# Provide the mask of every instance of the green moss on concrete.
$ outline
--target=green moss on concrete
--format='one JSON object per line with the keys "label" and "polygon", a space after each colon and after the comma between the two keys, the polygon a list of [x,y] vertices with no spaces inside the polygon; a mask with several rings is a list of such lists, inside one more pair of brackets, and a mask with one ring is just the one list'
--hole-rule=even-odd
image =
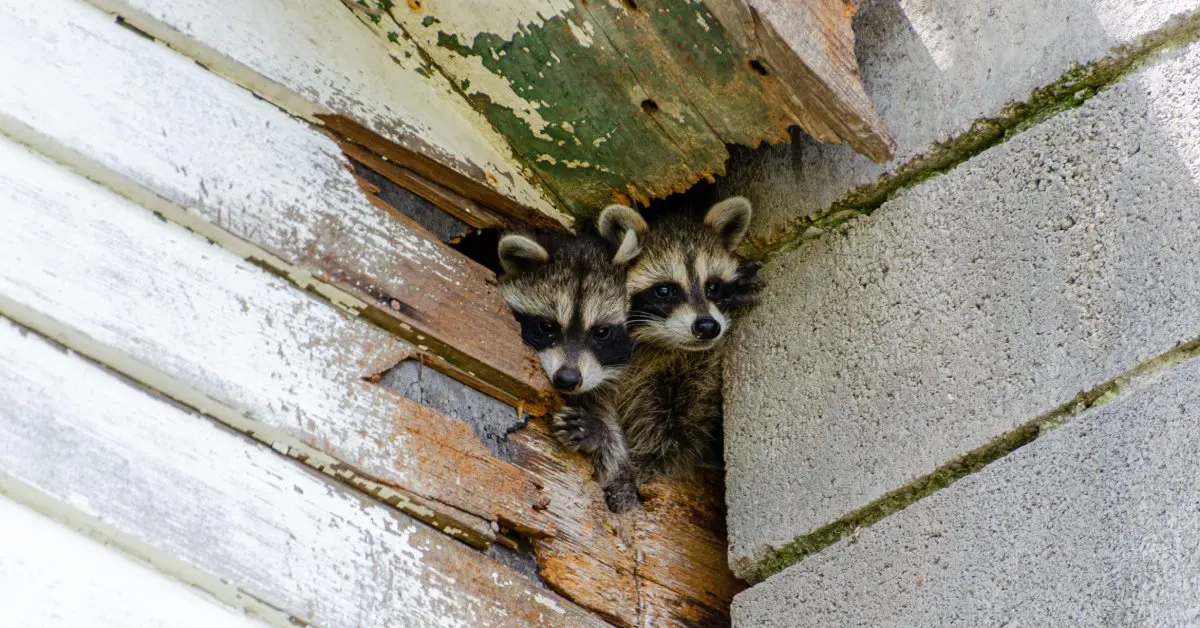
{"label": "green moss on concrete", "polygon": [[1063,111],[1079,107],[1104,89],[1168,51],[1190,44],[1200,38],[1200,12],[1175,18],[1161,29],[1143,36],[1135,42],[1114,49],[1103,59],[1069,70],[1049,85],[1034,90],[1026,100],[1008,105],[996,116],[977,120],[968,130],[945,142],[936,144],[927,152],[913,158],[870,184],[854,189],[823,211],[794,220],[766,239],[747,242],[743,253],[760,261],[791,250],[820,235],[811,228],[829,215],[847,212],[870,214],[898,192],[952,169],[968,159],[1013,137]]}
{"label": "green moss on concrete", "polygon": [[1200,358],[1200,338],[1179,345],[1166,353],[1146,361],[1124,374],[1090,390],[1079,393],[1071,400],[1023,425],[941,466],[929,474],[893,491],[836,521],[826,525],[781,547],[770,550],[754,561],[744,560],[733,565],[734,571],[752,584],[760,582],[807,557],[908,506],[978,471],[1012,452],[1033,442],[1043,434],[1077,417],[1085,411],[1105,404],[1117,398],[1122,391],[1154,378],[1178,364]]}

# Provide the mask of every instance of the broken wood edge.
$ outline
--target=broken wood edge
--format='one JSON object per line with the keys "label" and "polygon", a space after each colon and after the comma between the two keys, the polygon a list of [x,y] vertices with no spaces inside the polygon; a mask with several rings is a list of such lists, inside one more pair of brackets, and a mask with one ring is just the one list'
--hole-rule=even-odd
{"label": "broken wood edge", "polygon": [[[705,621],[720,620],[716,625],[727,625],[732,598],[707,590],[708,598],[697,592],[691,592],[646,573],[640,538],[661,527],[643,508],[621,515],[609,513],[604,505],[598,486],[594,485],[591,466],[584,455],[564,450],[551,435],[544,422],[529,423],[509,436],[513,463],[537,477],[545,477],[547,493],[552,493],[549,509],[552,517],[559,497],[549,485],[560,482],[552,476],[565,475],[583,491],[589,501],[586,518],[571,518],[587,525],[602,523],[628,547],[630,551],[617,554],[596,554],[586,552],[586,539],[576,539],[569,530],[560,528],[555,536],[537,540],[533,544],[540,576],[547,586],[562,596],[620,626],[644,626],[644,618],[650,616],[696,617]],[[601,569],[608,575],[596,579],[626,584],[634,597],[634,607],[626,608],[609,602],[574,581],[574,577],[585,564],[591,570]],[[669,487],[693,483],[659,478],[649,486],[651,498],[671,499],[664,494],[682,493]],[[717,562],[727,571],[731,581],[744,586],[728,569],[725,552],[721,552]],[[711,488],[699,473],[694,483],[706,494]],[[577,558],[566,560],[563,555],[575,552],[571,548],[584,549]],[[548,463],[562,466],[562,470],[538,469]],[[653,595],[659,608],[643,608]],[[614,563],[613,558],[628,558],[628,565]],[[724,541],[725,537],[712,530],[717,538]]]}
{"label": "broken wood edge", "polygon": [[[333,134],[335,141],[355,144],[380,159],[407,170],[446,191],[491,210],[489,213],[504,215],[510,222],[531,228],[564,231],[572,226],[568,223],[545,214],[533,208],[523,206],[485,185],[425,156],[419,151],[388,140],[356,120],[344,115],[333,113],[317,113],[314,117]],[[404,181],[394,181],[441,207],[445,201],[431,187],[418,185],[411,187]],[[387,173],[376,170],[382,175],[389,178]]]}
{"label": "broken wood edge", "polygon": [[[832,0],[843,7],[831,17],[834,32],[821,32],[825,37],[840,36],[850,53],[853,66],[839,69],[833,64],[830,72],[822,73],[813,62],[805,61],[772,22],[747,2],[740,0],[705,0],[706,5],[731,35],[734,42],[741,47],[746,58],[766,66],[767,75],[762,78],[777,85],[794,105],[798,125],[818,141],[831,144],[848,143],[852,149],[878,163],[890,161],[894,157],[896,148],[894,137],[879,117],[865,91],[853,52],[854,48],[853,18],[857,11],[857,3]],[[830,48],[826,39],[821,48],[827,52]],[[804,10],[818,11],[821,7],[814,6]]]}
{"label": "broken wood edge", "polygon": [[5,319],[108,370],[178,403],[197,413],[247,436],[325,475],[350,486],[472,547],[487,548],[496,538],[490,523],[484,518],[420,496],[390,483],[371,478],[281,429],[269,426],[248,417],[242,412],[194,389],[190,385],[103,344],[78,331],[5,296],[0,294],[0,319]]}
{"label": "broken wood edge", "polygon": [[505,226],[506,220],[489,208],[421,176],[409,169],[397,165],[368,149],[346,138],[330,132],[326,133],[338,144],[347,157],[407,190],[428,201],[438,208],[471,227],[479,229],[493,229]]}

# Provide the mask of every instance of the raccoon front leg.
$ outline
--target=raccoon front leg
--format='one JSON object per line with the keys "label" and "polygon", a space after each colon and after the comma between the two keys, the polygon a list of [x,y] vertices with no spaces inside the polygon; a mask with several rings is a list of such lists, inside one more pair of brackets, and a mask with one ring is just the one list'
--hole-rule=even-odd
{"label": "raccoon front leg", "polygon": [[590,454],[602,447],[608,438],[607,429],[601,420],[595,416],[593,411],[587,407],[576,405],[568,405],[557,411],[552,417],[550,423],[553,434],[563,447],[570,451],[576,451]]}
{"label": "raccoon front leg", "polygon": [[624,437],[617,421],[615,410],[608,403],[587,403],[567,406],[558,411],[551,420],[554,435],[566,449],[588,453],[596,473],[595,478],[603,487],[606,504],[612,512],[625,513],[640,503],[635,474]]}

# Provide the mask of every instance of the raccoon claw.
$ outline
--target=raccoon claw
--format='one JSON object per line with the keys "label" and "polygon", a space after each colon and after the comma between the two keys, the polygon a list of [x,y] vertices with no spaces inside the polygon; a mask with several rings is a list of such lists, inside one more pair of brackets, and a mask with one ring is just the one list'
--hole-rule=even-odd
{"label": "raccoon claw", "polygon": [[551,422],[554,436],[564,447],[571,451],[593,452],[600,444],[603,438],[602,427],[599,422],[582,409],[574,407],[566,407],[561,409],[552,417]]}
{"label": "raccoon claw", "polygon": [[636,485],[631,482],[617,482],[604,487],[604,499],[610,511],[617,514],[623,514],[640,505],[641,499]]}

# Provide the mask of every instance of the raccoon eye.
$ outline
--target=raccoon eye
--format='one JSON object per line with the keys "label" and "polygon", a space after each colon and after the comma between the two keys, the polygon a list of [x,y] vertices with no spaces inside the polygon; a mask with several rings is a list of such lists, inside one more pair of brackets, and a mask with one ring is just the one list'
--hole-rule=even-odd
{"label": "raccoon eye", "polygon": [[540,332],[544,334],[549,335],[556,333],[558,329],[558,325],[556,323],[548,321],[540,321],[538,324],[538,328]]}
{"label": "raccoon eye", "polygon": [[716,280],[709,280],[705,286],[705,293],[707,298],[712,299],[716,299],[720,297],[722,293],[722,283]]}
{"label": "raccoon eye", "polygon": [[604,340],[608,339],[611,335],[611,328],[607,326],[597,326],[592,331],[592,335],[595,339],[600,340]]}
{"label": "raccoon eye", "polygon": [[661,299],[667,299],[672,297],[675,293],[675,287],[669,284],[659,284],[653,289],[656,296]]}

